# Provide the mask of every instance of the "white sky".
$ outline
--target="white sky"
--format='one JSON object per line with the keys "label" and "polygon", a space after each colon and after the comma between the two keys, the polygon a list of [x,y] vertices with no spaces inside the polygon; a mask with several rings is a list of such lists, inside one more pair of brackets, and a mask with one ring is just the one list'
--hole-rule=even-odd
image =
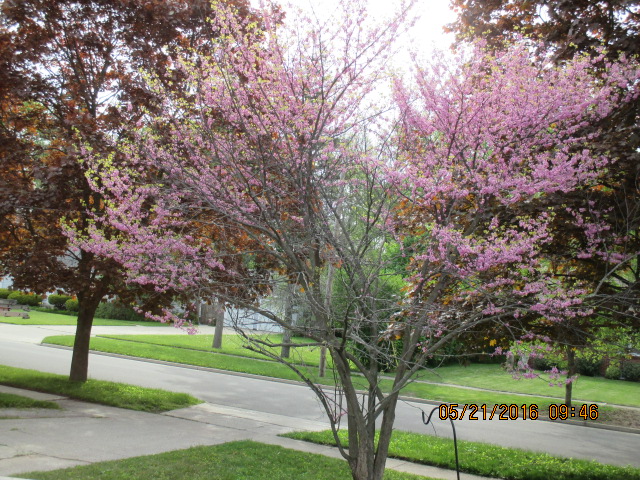
{"label": "white sky", "polygon": [[[417,0],[414,11],[419,17],[418,21],[409,35],[422,45],[416,45],[410,37],[411,44],[420,48],[426,50],[433,44],[442,49],[447,47],[453,42],[453,35],[443,33],[443,25],[450,23],[455,19],[455,15],[449,8],[449,0]],[[391,15],[397,2],[393,0],[369,0],[372,10],[379,12],[383,15],[387,16]]]}
{"label": "white sky", "polygon": [[[443,26],[455,20],[455,15],[449,8],[449,0],[417,0],[413,12],[419,19],[407,38],[399,39],[402,43],[427,53],[434,45],[441,49],[445,49],[453,42],[453,35],[443,33]],[[312,5],[315,12],[319,14],[326,12],[328,16],[335,11],[335,6],[342,2],[346,2],[350,0],[283,0],[282,2],[275,0],[276,3],[285,4],[289,2],[304,9]],[[399,4],[399,0],[368,0],[372,15],[376,17],[390,17],[395,11]],[[250,0],[253,5],[259,4],[260,0]]]}
{"label": "white sky", "polygon": [[[409,66],[413,64],[410,53],[417,53],[418,59],[427,60],[434,49],[445,50],[453,43],[454,35],[443,33],[443,26],[455,20],[455,14],[449,7],[450,0],[417,0],[411,13],[418,19],[411,30],[398,38],[397,51],[392,60],[390,65],[395,72],[402,75],[408,73]],[[353,0],[271,0],[284,7],[286,12],[288,4],[303,9],[312,9],[318,17],[330,17],[339,10],[339,5]],[[382,20],[393,16],[397,11],[400,5],[400,0],[363,0],[369,3],[369,15],[375,20]],[[386,97],[387,88],[383,87],[378,93]],[[249,0],[255,6],[259,6],[261,0]],[[262,0],[267,4],[270,0]]]}

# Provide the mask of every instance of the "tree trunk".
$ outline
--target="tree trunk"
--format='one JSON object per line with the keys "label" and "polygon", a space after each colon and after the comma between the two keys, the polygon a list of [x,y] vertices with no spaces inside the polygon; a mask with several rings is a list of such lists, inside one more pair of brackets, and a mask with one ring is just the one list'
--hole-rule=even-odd
{"label": "tree trunk", "polygon": [[[293,325],[292,299],[292,295],[291,286],[287,284],[285,295],[284,320],[287,326]],[[291,340],[291,330],[285,327],[283,333],[283,337],[281,351],[280,356],[283,358],[290,358],[290,351],[291,347],[288,345]]]}
{"label": "tree trunk", "polygon": [[202,308],[202,304],[201,301],[198,300],[195,305],[195,311],[198,322],[198,324],[202,324],[203,322]]}
{"label": "tree trunk", "polygon": [[215,349],[222,349],[222,344],[224,328],[224,315],[225,311],[224,307],[221,303],[216,301],[214,305],[212,305],[212,310],[215,320],[215,326],[213,343],[212,347]]}
{"label": "tree trunk", "polygon": [[389,399],[389,403],[385,406],[382,421],[380,428],[377,448],[375,453],[374,466],[371,478],[374,480],[382,480],[384,474],[386,462],[388,455],[388,451],[393,431],[393,425],[395,421],[395,411],[399,394],[395,392]]}
{"label": "tree trunk", "polygon": [[282,341],[283,345],[282,344],[280,356],[283,358],[290,358],[290,352],[291,348],[289,344],[291,341],[291,330],[287,328],[285,328],[283,332],[283,337]]}
{"label": "tree trunk", "polygon": [[319,369],[318,374],[321,378],[326,376],[326,366],[327,352],[327,348],[326,346],[322,346],[320,350],[320,352]]}
{"label": "tree trunk", "polygon": [[102,296],[82,295],[78,294],[79,308],[77,324],[70,370],[69,380],[76,382],[86,382],[88,375],[88,362],[91,332],[94,316]]}
{"label": "tree trunk", "polygon": [[374,447],[373,442],[368,438],[363,438],[360,444],[356,461],[355,468],[352,468],[352,476],[354,480],[379,480],[373,476],[374,454]]}
{"label": "tree trunk", "polygon": [[[575,359],[575,350],[569,345],[567,345],[567,356],[568,370],[567,377],[573,377],[577,372],[577,365]],[[564,402],[567,407],[571,407],[572,399],[572,392],[573,382],[565,383],[565,398]]]}

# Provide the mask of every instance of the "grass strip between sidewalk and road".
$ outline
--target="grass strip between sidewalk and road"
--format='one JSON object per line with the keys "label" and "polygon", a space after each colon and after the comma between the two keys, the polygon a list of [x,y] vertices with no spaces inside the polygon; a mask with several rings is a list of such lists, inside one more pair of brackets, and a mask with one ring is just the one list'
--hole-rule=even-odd
{"label": "grass strip between sidewalk and road", "polygon": [[91,379],[84,383],[76,382],[70,382],[66,376],[0,365],[0,384],[24,389],[56,394],[79,400],[116,407],[155,413],[159,413],[203,403],[189,394],[172,392],[161,390],[141,387],[125,384]]}
{"label": "grass strip between sidewalk and road", "polygon": [[19,395],[12,394],[8,393],[0,392],[0,409],[6,409],[10,408],[15,409],[28,409],[35,408],[56,409],[60,408],[58,404],[54,402],[33,399]]}
{"label": "grass strip between sidewalk and road", "polygon": [[[621,467],[603,464],[593,461],[580,460],[557,457],[548,454],[503,447],[484,443],[465,441],[458,441],[460,468],[463,472],[484,476],[514,480],[613,480],[640,480],[640,469],[632,467]],[[450,469],[455,469],[454,441],[444,438],[406,432],[394,431],[389,448],[389,458],[396,458],[418,463]],[[331,446],[336,445],[330,430],[320,432],[296,432],[280,436]],[[340,431],[341,440],[348,445],[346,431]]]}
{"label": "grass strip between sidewalk and road", "polygon": [[[267,359],[264,355],[246,348],[246,340],[240,335],[231,334],[223,335],[222,349],[212,349],[213,335],[200,334],[192,335],[183,334],[167,335],[120,335],[100,334],[99,338],[108,338],[127,341],[180,348],[239,356],[248,358]],[[291,359],[297,363],[317,367],[320,362],[320,351],[318,347],[299,346],[291,348]],[[281,334],[275,333],[255,334],[250,337],[257,338],[276,345],[282,343],[283,339]],[[291,339],[292,343],[307,343],[308,339],[297,337]],[[281,347],[273,347],[269,350],[278,355]],[[327,367],[332,367],[331,358],[327,357]]]}
{"label": "grass strip between sidewalk and road", "polygon": [[[198,447],[159,454],[105,462],[46,472],[30,472],[16,476],[36,480],[226,480],[248,479],[256,480],[347,480],[352,478],[345,461],[316,454],[312,454],[249,441],[239,441],[213,446]],[[434,480],[419,476],[387,470],[384,475],[385,480]]]}
{"label": "grass strip between sidewalk and road", "polygon": [[[493,390],[497,392],[514,393],[550,398],[547,403],[556,403],[564,398],[564,388],[560,386],[549,386],[549,379],[541,378],[529,380],[515,379],[497,364],[472,364],[467,366],[448,365],[432,369],[423,369],[419,375],[419,381],[447,385],[453,387],[468,387]],[[179,363],[201,362],[196,364],[201,366],[207,355],[189,357],[191,351],[196,351],[256,359],[265,361],[265,357],[244,347],[245,340],[239,335],[225,335],[221,349],[212,349],[212,335],[179,335],[99,335],[92,345],[97,350],[104,348],[115,348],[113,343],[98,343],[98,338],[126,341],[131,343],[129,348],[134,356],[153,355],[153,349],[140,346],[144,344],[178,348],[169,354],[164,349],[162,355],[169,355],[173,357],[172,361]],[[640,383],[582,376],[573,385],[575,399],[584,401],[640,407]],[[318,366],[320,353],[318,348],[297,347],[292,349],[291,359],[299,365]],[[297,379],[288,369],[273,369],[274,375],[264,374],[280,378]],[[250,369],[242,363],[237,363],[229,368],[223,366],[209,365],[216,368],[243,371]],[[277,344],[281,341],[281,335],[271,334],[262,336]],[[216,357],[215,362],[223,364],[230,362],[228,358]],[[412,385],[405,394],[411,395]],[[69,338],[63,344],[70,345]],[[274,347],[274,353],[278,353],[279,349]],[[305,342],[304,338],[295,340]],[[327,366],[331,367],[330,358]]]}
{"label": "grass strip between sidewalk and road", "polygon": [[[182,364],[198,366],[271,377],[298,381],[299,377],[291,369],[280,363],[217,353],[187,349],[176,347],[134,342],[101,337],[92,337],[90,345],[91,350],[126,355],[134,357],[153,359]],[[74,340],[74,336],[52,336],[44,339],[42,343],[72,347]]]}
{"label": "grass strip between sidewalk and road", "polygon": [[[286,366],[277,362],[207,351],[147,343],[99,336],[91,339],[91,350],[126,355],[136,357],[204,367],[295,381],[300,380],[296,373]],[[552,398],[532,396],[525,396],[509,393],[468,389],[453,385],[448,385],[414,382],[403,389],[403,395],[426,400],[463,404],[486,404],[490,406],[497,404],[536,405],[542,418],[551,404],[563,403],[561,397]],[[312,366],[300,366],[316,383],[331,386],[335,383],[330,370],[327,376],[322,378],[317,377],[317,369]],[[43,339],[43,343],[72,347],[74,340],[73,336],[54,336]],[[390,391],[392,384],[391,380],[381,379],[381,384],[384,391]],[[365,380],[354,375],[354,383],[366,390]],[[604,417],[615,409],[609,407],[600,407],[600,414]],[[575,401],[575,406],[579,412],[581,403]]]}

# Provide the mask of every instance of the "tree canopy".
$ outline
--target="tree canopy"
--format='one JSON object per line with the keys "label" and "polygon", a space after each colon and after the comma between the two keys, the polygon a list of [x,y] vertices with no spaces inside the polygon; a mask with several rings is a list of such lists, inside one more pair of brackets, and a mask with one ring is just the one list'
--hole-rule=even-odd
{"label": "tree canopy", "polygon": [[[82,231],[90,224],[89,210],[100,212],[104,207],[101,196],[89,188],[84,160],[87,149],[108,155],[113,139],[126,137],[143,115],[157,107],[159,100],[146,85],[141,69],[151,73],[165,85],[180,89],[181,73],[172,68],[171,55],[180,49],[197,48],[204,51],[216,33],[206,19],[212,14],[207,0],[188,0],[173,2],[133,0],[31,0],[18,2],[1,2],[0,33],[0,134],[0,267],[3,275],[11,275],[16,287],[43,293],[56,289],[77,295],[79,302],[78,331],[71,369],[71,379],[86,380],[89,336],[93,315],[100,300],[107,294],[119,294],[126,302],[154,292],[140,288],[134,291],[123,283],[121,267],[109,259],[96,257],[93,253],[70,245],[62,229],[64,222]],[[248,7],[240,0],[234,4],[239,15],[248,14]],[[154,299],[153,304],[170,300]]]}
{"label": "tree canopy", "polygon": [[[591,321],[575,323],[566,329],[551,328],[554,337],[568,352],[575,347],[583,348],[597,341],[597,330],[606,327],[625,329],[638,327],[637,309],[640,304],[640,272],[638,260],[640,249],[639,157],[640,139],[640,100],[636,97],[618,105],[601,119],[584,126],[583,135],[593,137],[590,149],[611,160],[596,184],[567,196],[562,200],[567,210],[556,217],[554,229],[562,233],[546,249],[545,253],[558,278],[566,283],[581,281],[589,292],[593,313]],[[538,41],[537,51],[560,66],[575,53],[593,57],[601,73],[606,73],[613,62],[621,58],[634,58],[639,52],[640,3],[636,1],[534,1],[520,2],[505,0],[482,2],[471,0],[455,0],[450,3],[459,16],[448,28],[456,32],[459,39],[481,38],[494,48],[500,48],[505,39],[530,38]],[[589,229],[575,228],[576,224],[591,225]],[[541,331],[549,332],[549,326],[540,325]],[[576,372],[570,365],[570,375]]]}
{"label": "tree canopy", "polygon": [[[120,233],[113,237],[99,224],[73,239],[81,248],[109,257],[126,267],[131,282],[160,289],[193,290],[206,286],[212,276],[231,288],[217,290],[221,301],[261,314],[274,324],[307,338],[306,344],[326,348],[332,357],[337,387],[330,393],[318,387],[305,370],[276,354],[269,340],[247,338],[250,347],[291,366],[318,396],[332,424],[338,444],[356,479],[381,479],[399,392],[434,353],[464,334],[482,325],[499,325],[526,336],[529,317],[542,317],[557,324],[590,314],[582,282],[560,282],[546,261],[545,250],[559,235],[553,221],[567,209],[562,200],[573,192],[594,187],[611,161],[591,148],[598,135],[583,135],[585,127],[606,117],[617,105],[636,98],[639,70],[634,62],[613,63],[601,76],[591,58],[578,56],[556,69],[522,43],[493,53],[476,45],[455,57],[435,56],[430,64],[416,64],[413,79],[395,79],[394,100],[398,117],[388,123],[373,98],[403,16],[377,26],[359,1],[343,5],[340,20],[322,23],[299,14],[280,25],[272,11],[260,11],[262,29],[218,4],[213,24],[226,33],[213,44],[212,53],[193,62],[189,56],[175,56],[176,67],[187,78],[183,93],[155,84],[156,97],[164,99],[157,118],[167,136],[146,125],[129,140],[114,145],[124,158],[119,164],[98,152],[90,157],[92,186],[105,200],[105,226]],[[234,288],[239,285],[251,290],[295,287],[296,298],[310,314],[305,320],[292,326],[285,313]],[[241,232],[252,241],[250,249],[229,250],[182,227],[196,214],[208,219],[212,227]],[[589,237],[585,245],[575,245],[574,255],[603,252],[591,224],[576,217],[573,226]],[[390,392],[381,388],[380,372],[390,360],[396,366]],[[397,299],[389,291],[389,278],[403,272],[406,279]],[[349,430],[349,449],[340,443],[336,432],[344,416]],[[362,380],[368,393],[364,402],[358,392]],[[411,251],[404,251],[406,238],[414,238]],[[376,420],[381,432],[375,447]]]}

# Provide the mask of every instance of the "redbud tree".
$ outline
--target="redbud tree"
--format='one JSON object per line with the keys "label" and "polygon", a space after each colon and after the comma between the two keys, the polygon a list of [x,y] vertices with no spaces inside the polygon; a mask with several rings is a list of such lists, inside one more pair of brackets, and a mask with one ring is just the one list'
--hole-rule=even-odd
{"label": "redbud tree", "polygon": [[[581,127],[607,113],[614,102],[623,100],[638,74],[630,66],[614,66],[605,80],[594,81],[588,59],[577,59],[558,70],[518,46],[491,57],[476,46],[455,58],[442,55],[416,67],[414,78],[394,80],[394,108],[379,104],[381,84],[390,84],[385,65],[404,23],[404,10],[388,22],[375,24],[360,2],[346,2],[338,16],[327,22],[267,9],[256,13],[256,23],[240,20],[232,11],[217,5],[213,22],[220,32],[210,56],[195,58],[187,52],[172,59],[188,80],[181,96],[150,80],[149,87],[164,99],[163,114],[140,125],[133,141],[118,145],[119,157],[92,156],[90,176],[93,187],[105,197],[105,215],[96,216],[88,234],[70,234],[82,247],[120,262],[134,283],[186,292],[210,288],[227,305],[261,314],[268,321],[305,339],[288,347],[324,347],[329,353],[336,386],[332,392],[318,387],[317,378],[300,363],[278,356],[279,343],[246,334],[247,346],[288,365],[317,395],[328,416],[339,449],[351,467],[353,479],[382,479],[399,394],[435,352],[467,332],[494,324],[524,326],[531,315],[556,322],[584,313],[580,286],[559,286],[544,262],[542,247],[555,234],[549,227],[563,194],[589,185],[610,160],[592,155]],[[255,298],[282,285],[295,292],[295,304],[309,314],[293,325],[282,310]],[[249,238],[240,249],[206,233],[215,230]],[[336,434],[345,422],[348,433],[348,449]],[[381,383],[381,369],[391,366],[391,380]],[[103,226],[120,231],[119,235],[103,235]],[[151,125],[162,125],[162,136]]]}

